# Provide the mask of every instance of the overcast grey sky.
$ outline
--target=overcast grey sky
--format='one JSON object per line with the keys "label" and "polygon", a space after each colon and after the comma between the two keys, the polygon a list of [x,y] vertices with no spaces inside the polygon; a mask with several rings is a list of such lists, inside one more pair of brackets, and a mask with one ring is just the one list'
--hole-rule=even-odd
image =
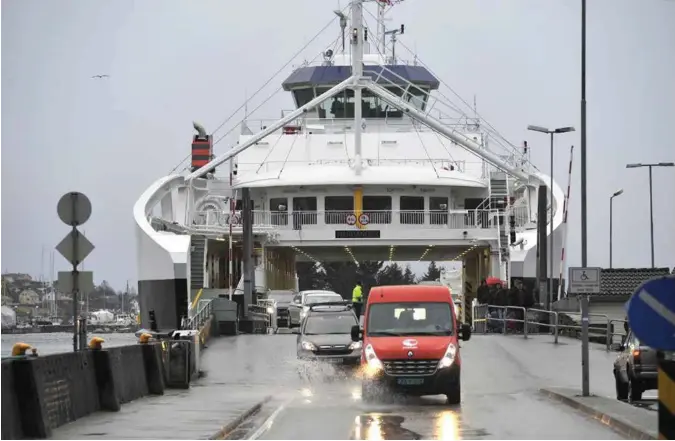
{"label": "overcast grey sky", "polygon": [[[97,248],[84,263],[98,281],[106,279],[118,288],[137,277],[132,205],[149,183],[165,174],[189,153],[193,119],[212,130],[253,92],[328,21],[337,2],[309,0],[266,0],[230,2],[219,0],[161,0],[94,2],[70,0],[3,0],[2,9],[2,269],[40,274],[42,246],[51,250],[69,230],[57,218],[54,205],[64,192],[76,190],[86,193],[93,201],[93,215],[83,229]],[[675,145],[672,134],[675,105],[675,2],[666,0],[590,0],[588,10],[588,149],[589,265],[608,265],[608,196],[621,187],[626,193],[615,201],[614,267],[649,266],[649,218],[647,170],[625,170],[627,162],[675,161]],[[416,47],[420,58],[467,100],[477,93],[479,112],[514,143],[528,139],[537,166],[548,170],[547,137],[526,132],[526,125],[563,126],[580,124],[580,0],[408,0],[393,11],[391,26],[405,23],[404,45]],[[656,266],[675,266],[675,169],[654,171]],[[569,242],[569,264],[580,264],[579,149],[575,151]],[[557,139],[555,175],[565,188],[570,144],[579,145],[579,132]],[[264,107],[261,117],[278,117],[280,108],[291,108],[291,99],[280,93]],[[309,60],[338,34],[337,24],[305,53]],[[284,75],[267,88],[265,96],[274,92]],[[57,270],[67,267],[64,259],[56,255]],[[109,80],[91,80],[94,74],[110,74]],[[222,142],[215,149],[221,153],[228,145]]]}

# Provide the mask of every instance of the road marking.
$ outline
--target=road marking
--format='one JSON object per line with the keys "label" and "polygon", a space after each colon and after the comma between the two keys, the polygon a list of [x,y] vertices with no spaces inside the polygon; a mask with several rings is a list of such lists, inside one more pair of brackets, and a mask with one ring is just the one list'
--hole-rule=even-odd
{"label": "road marking", "polygon": [[643,289],[639,294],[639,296],[644,302],[644,303],[650,307],[658,314],[674,326],[675,326],[675,312],[671,311],[667,308],[653,296]]}
{"label": "road marking", "polygon": [[261,425],[251,436],[246,439],[253,440],[257,440],[269,430],[274,422],[275,418],[295,399],[291,398],[280,405]]}

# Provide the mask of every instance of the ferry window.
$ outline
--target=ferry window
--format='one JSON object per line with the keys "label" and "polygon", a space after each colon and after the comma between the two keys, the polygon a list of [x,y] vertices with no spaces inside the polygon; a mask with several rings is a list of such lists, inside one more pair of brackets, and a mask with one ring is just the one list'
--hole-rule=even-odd
{"label": "ferry window", "polygon": [[371,224],[387,224],[391,223],[391,218],[392,200],[390,196],[363,196],[363,212],[368,215]]}
{"label": "ferry window", "polygon": [[300,229],[302,225],[313,225],[317,224],[317,201],[316,197],[295,197],[293,200],[293,215],[294,229]]}
{"label": "ferry window", "polygon": [[420,196],[400,196],[400,224],[424,224],[424,210],[425,208],[424,197]]}
{"label": "ferry window", "polygon": [[410,87],[405,97],[406,101],[407,101],[418,109],[423,110],[425,106],[428,92],[423,88],[424,92],[414,87]]}
{"label": "ferry window", "polygon": [[300,107],[306,104],[314,98],[314,90],[311,88],[307,88],[303,89],[298,89],[293,92],[295,99],[297,107]]}
{"label": "ferry window", "polygon": [[325,224],[345,224],[347,216],[353,212],[354,208],[354,203],[353,196],[325,196]]}
{"label": "ferry window", "polygon": [[270,201],[271,221],[273,225],[288,225],[288,202],[287,198],[271,198]]}
{"label": "ferry window", "polygon": [[[349,119],[354,118],[354,95],[352,90],[346,90],[328,100],[323,102],[319,107],[319,114],[322,118]],[[363,90],[362,95],[362,116],[365,118],[399,118],[403,116],[403,113],[383,100],[378,96],[367,90]],[[389,88],[388,90],[398,96],[402,96],[404,90],[400,88]],[[317,93],[321,94],[329,89],[317,89]]]}
{"label": "ferry window", "polygon": [[449,198],[445,197],[430,197],[429,201],[430,211],[430,223],[437,225],[447,224],[448,220],[448,204]]}

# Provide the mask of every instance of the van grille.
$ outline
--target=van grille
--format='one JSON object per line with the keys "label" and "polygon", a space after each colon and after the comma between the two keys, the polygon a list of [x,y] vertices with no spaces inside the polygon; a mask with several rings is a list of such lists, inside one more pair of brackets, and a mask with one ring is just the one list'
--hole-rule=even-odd
{"label": "van grille", "polygon": [[429,359],[425,360],[421,359],[396,359],[394,360],[383,360],[385,371],[388,375],[393,375],[397,376],[402,375],[432,375],[436,370],[440,359]]}

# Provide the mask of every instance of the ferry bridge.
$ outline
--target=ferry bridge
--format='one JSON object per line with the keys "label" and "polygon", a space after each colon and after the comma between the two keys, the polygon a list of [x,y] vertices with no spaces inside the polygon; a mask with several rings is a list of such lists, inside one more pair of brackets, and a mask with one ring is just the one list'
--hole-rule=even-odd
{"label": "ferry bridge", "polygon": [[[238,142],[220,156],[213,153],[213,137],[195,123],[190,171],[158,178],[134,205],[142,327],[167,330],[194,327],[205,311],[216,310],[221,332],[237,335],[214,340],[203,354],[202,367],[208,374],[189,391],[131,403],[117,415],[96,415],[57,430],[60,437],[200,438],[218,432],[230,417],[269,395],[271,401],[258,416],[230,437],[315,439],[524,438],[615,438],[619,435],[534,392],[545,386],[576,387],[580,381],[579,342],[562,338],[554,345],[551,335],[507,336],[478,335],[462,345],[464,363],[462,408],[450,409],[432,398],[369,406],[360,401],[357,376],[339,376],[318,366],[309,380],[298,375],[294,335],[245,335],[267,326],[268,314],[256,302],[269,290],[298,289],[294,265],[299,261],[463,261],[463,280],[476,288],[480,280],[492,275],[508,282],[516,277],[532,283],[559,277],[552,262],[540,272],[536,254],[561,256],[565,196],[560,187],[530,164],[527,148],[501,144],[494,131],[485,132],[479,118],[453,117],[441,110],[447,103],[435,93],[441,83],[424,65],[404,65],[382,53],[366,53],[362,0],[351,1],[351,17],[347,53],[327,49],[320,64],[307,63],[294,71],[283,84],[297,105],[277,121],[242,121]],[[602,347],[591,351],[592,389],[601,396],[613,396],[612,357]],[[376,39],[381,42],[387,37],[382,22]],[[153,402],[152,412],[144,413],[144,404]],[[545,303],[547,290],[542,288],[540,302]]]}

